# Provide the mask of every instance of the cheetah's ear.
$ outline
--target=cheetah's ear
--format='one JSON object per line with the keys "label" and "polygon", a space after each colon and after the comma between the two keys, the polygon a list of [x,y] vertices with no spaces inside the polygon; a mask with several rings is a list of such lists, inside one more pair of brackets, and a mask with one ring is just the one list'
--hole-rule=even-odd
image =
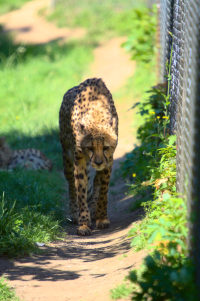
{"label": "cheetah's ear", "polygon": [[115,130],[117,126],[117,119],[113,117],[110,121],[109,123],[113,130]]}
{"label": "cheetah's ear", "polygon": [[81,134],[84,128],[85,128],[84,124],[83,124],[79,122],[77,123],[78,129],[78,130]]}

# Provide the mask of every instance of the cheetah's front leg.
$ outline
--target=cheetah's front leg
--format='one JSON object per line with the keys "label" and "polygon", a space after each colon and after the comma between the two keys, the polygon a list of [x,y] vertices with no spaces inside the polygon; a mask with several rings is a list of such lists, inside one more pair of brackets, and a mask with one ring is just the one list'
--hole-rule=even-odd
{"label": "cheetah's front leg", "polygon": [[69,205],[70,217],[73,222],[77,224],[78,224],[78,211],[77,197],[75,183],[73,167],[73,161],[69,155],[68,157],[67,148],[68,147],[63,146],[63,157],[64,173],[67,180],[69,184]]}
{"label": "cheetah's front leg", "polygon": [[109,226],[110,222],[107,215],[107,205],[108,199],[107,201],[108,188],[110,180],[111,175],[112,167],[108,167],[110,168],[106,168],[101,171],[97,171],[97,176],[99,177],[100,183],[100,187],[99,198],[97,202],[96,211],[95,213],[96,217],[96,224],[97,228],[101,229],[106,228]]}
{"label": "cheetah's front leg", "polygon": [[79,227],[77,230],[77,234],[82,236],[89,235],[92,233],[90,227],[91,222],[90,221],[90,213],[88,208],[87,199],[87,183],[88,179],[87,178],[87,173],[85,157],[80,159],[75,159],[74,169],[75,179],[75,185],[77,190],[77,194],[79,210]]}

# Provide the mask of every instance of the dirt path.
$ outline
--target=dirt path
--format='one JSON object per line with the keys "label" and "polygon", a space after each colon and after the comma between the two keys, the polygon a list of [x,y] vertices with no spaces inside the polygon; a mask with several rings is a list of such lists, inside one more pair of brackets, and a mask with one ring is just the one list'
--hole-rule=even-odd
{"label": "dirt path", "polygon": [[57,39],[61,39],[79,38],[83,36],[86,31],[81,28],[72,29],[64,28],[56,28],[52,23],[47,23],[44,19],[40,18],[37,14],[38,10],[48,5],[48,0],[35,0],[37,1],[32,1],[25,4],[21,9],[14,11],[8,13],[0,17],[0,24],[3,25],[6,32],[11,32],[15,34],[15,40],[17,43],[40,44],[46,43]]}
{"label": "dirt path", "polygon": [[[114,185],[110,187],[108,212],[111,223],[110,229],[96,231],[95,226],[91,237],[76,237],[76,226],[69,225],[67,229],[68,235],[65,241],[52,243],[47,247],[48,255],[42,256],[33,256],[16,260],[6,261],[0,258],[0,272],[9,278],[11,286],[15,288],[18,295],[26,301],[36,301],[40,300],[49,301],[105,301],[109,300],[109,290],[121,283],[130,269],[139,265],[145,254],[141,252],[134,254],[130,248],[130,240],[126,237],[132,223],[139,221],[142,211],[130,212],[129,207],[133,199],[125,194],[126,188],[123,180],[113,175],[111,181]],[[27,3],[21,10],[15,11],[0,17],[0,23],[4,24],[5,31],[15,31],[15,42],[34,43],[45,43],[58,38],[79,38],[86,32],[81,29],[58,29],[37,16],[37,11],[48,2],[44,0],[38,0]],[[91,67],[91,72],[89,76],[102,77],[110,90],[114,92],[125,84],[127,78],[134,72],[135,64],[130,61],[130,57],[120,48],[123,38],[115,38],[95,50],[95,60]],[[132,149],[135,142],[131,128],[131,112],[126,112],[131,107],[131,103],[116,104],[119,117],[119,144],[115,154],[114,170],[118,168],[119,162],[123,160],[124,154]]]}

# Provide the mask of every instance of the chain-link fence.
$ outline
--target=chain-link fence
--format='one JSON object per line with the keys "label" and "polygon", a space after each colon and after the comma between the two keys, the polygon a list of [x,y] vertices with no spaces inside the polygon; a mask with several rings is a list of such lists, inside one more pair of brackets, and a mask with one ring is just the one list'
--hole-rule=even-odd
{"label": "chain-link fence", "polygon": [[172,67],[171,92],[171,102],[170,109],[171,113],[170,120],[171,133],[177,133],[177,190],[187,196],[189,218],[190,216],[188,242],[191,256],[195,259],[197,285],[200,292],[200,197],[200,0],[158,0],[159,9],[160,31],[160,75],[162,79],[165,73],[164,66],[170,55],[170,48],[172,44],[171,36],[168,31],[172,32],[173,36]]}

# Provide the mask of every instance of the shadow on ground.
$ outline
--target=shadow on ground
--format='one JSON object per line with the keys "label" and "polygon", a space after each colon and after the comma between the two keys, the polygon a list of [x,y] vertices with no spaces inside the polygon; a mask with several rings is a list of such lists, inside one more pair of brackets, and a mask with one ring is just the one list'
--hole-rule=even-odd
{"label": "shadow on ground", "polygon": [[[23,43],[15,43],[12,35],[8,29],[8,31],[4,30],[2,25],[0,23],[0,46],[1,44],[0,53],[0,64],[5,64],[7,59],[15,54],[15,57],[12,57],[12,65],[16,65],[20,63],[24,62],[28,59],[39,56],[43,56],[47,55],[49,61],[55,61],[59,54],[63,56],[67,54],[80,45],[89,45],[95,47],[97,46],[97,43],[90,42],[85,39],[80,41],[72,40],[63,42],[63,37],[57,38],[47,43],[29,44],[23,45]],[[19,31],[30,31],[31,28],[27,27],[16,29]]]}

